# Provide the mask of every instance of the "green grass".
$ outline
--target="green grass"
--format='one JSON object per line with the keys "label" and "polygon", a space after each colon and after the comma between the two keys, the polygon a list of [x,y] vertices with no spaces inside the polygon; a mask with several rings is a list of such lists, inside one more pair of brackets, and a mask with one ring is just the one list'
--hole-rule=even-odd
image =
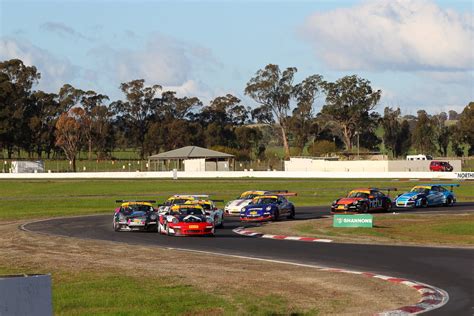
{"label": "green grass", "polygon": [[[178,193],[206,193],[211,194],[212,198],[228,200],[236,198],[241,192],[252,189],[281,190],[286,189],[298,193],[298,196],[290,198],[297,206],[328,205],[336,198],[344,195],[353,188],[366,186],[377,187],[397,187],[402,192],[408,190],[418,182],[383,181],[375,180],[331,180],[313,179],[309,180],[295,179],[222,179],[164,180],[0,180],[0,198],[2,202],[2,208],[0,212],[0,219],[18,219],[78,215],[111,212],[116,206],[115,199],[152,199],[162,202],[170,195]],[[463,181],[455,191],[459,201],[465,201],[474,200],[474,182]]]}
{"label": "green grass", "polygon": [[[81,271],[77,272],[61,271],[52,274],[53,309],[55,315],[213,315],[310,315],[316,315],[315,311],[304,312],[288,310],[288,299],[277,295],[264,295],[257,297],[249,297],[243,293],[238,293],[230,299],[220,295],[204,292],[191,285],[187,285],[172,278],[153,273],[147,276],[134,276],[122,275],[118,273]],[[0,267],[0,275],[28,274],[24,268]]]}
{"label": "green grass", "polygon": [[[305,236],[330,237],[340,241],[350,241],[357,242],[361,236],[365,241],[380,242],[403,242],[427,244],[431,244],[474,245],[474,214],[468,214],[438,214],[388,215],[374,216],[374,228],[333,228],[331,219],[317,220],[311,220],[301,224],[290,224],[293,222],[288,222],[288,228],[293,235]],[[269,225],[264,228],[266,233],[273,233],[277,234],[285,223],[281,223],[279,227],[273,227]]]}

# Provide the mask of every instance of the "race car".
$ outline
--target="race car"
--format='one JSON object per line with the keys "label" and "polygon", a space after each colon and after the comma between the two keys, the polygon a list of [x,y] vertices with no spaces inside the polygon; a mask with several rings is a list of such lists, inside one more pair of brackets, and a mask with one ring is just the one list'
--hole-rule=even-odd
{"label": "race car", "polygon": [[215,230],[213,219],[207,216],[202,206],[195,204],[182,204],[180,205],[174,205],[170,207],[170,210],[159,215],[158,230],[159,233],[167,235],[182,236],[186,236],[205,235],[214,236]]}
{"label": "race car", "polygon": [[331,206],[331,213],[364,213],[374,211],[389,211],[392,206],[392,202],[389,196],[380,191],[396,191],[396,188],[361,188],[350,191],[347,197],[336,199]]}
{"label": "race car", "polygon": [[453,187],[459,187],[459,184],[421,184],[423,185],[418,185],[412,188],[411,191],[400,195],[395,199],[395,203],[396,207],[404,208],[415,207],[424,207],[441,205],[450,206],[454,205],[456,202],[456,198],[453,191]]}
{"label": "race car", "polygon": [[285,190],[276,190],[270,191],[266,190],[253,190],[251,191],[246,191],[241,194],[237,199],[229,201],[225,206],[224,210],[226,214],[233,215],[240,215],[241,210],[251,202],[253,198],[257,197],[257,196],[274,194],[283,193],[289,192]]}
{"label": "race car", "polygon": [[157,211],[152,204],[157,202],[152,200],[142,201],[137,201],[117,200],[116,202],[121,204],[121,206],[115,209],[113,220],[113,230],[117,232],[120,231],[157,231],[158,223],[158,216]]}
{"label": "race car", "polygon": [[189,200],[184,204],[196,205],[200,205],[204,210],[207,216],[213,219],[215,227],[218,228],[222,228],[224,225],[224,214],[223,210],[216,207],[215,202],[223,202],[223,200],[216,200],[200,199],[198,200]]}
{"label": "race car", "polygon": [[158,209],[160,213],[166,212],[169,211],[171,206],[174,205],[183,204],[191,200],[197,200],[201,198],[209,198],[209,195],[191,194],[176,194],[174,195],[169,197],[165,202],[166,203],[160,204]]}
{"label": "race car", "polygon": [[270,195],[262,195],[253,198],[250,203],[241,210],[240,215],[240,221],[264,221],[271,220],[275,221],[279,220],[281,216],[286,215],[287,219],[294,219],[295,215],[295,207],[285,196],[295,196],[297,193],[284,193],[286,194]]}

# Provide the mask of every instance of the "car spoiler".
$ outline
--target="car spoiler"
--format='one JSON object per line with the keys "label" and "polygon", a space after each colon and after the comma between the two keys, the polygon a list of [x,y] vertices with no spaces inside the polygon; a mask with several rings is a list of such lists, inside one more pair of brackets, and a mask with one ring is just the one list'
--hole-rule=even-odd
{"label": "car spoiler", "polygon": [[277,195],[286,196],[297,196],[297,193],[295,192],[290,192],[286,191],[288,192],[280,193]]}
{"label": "car spoiler", "polygon": [[436,186],[449,187],[451,192],[452,190],[453,192],[454,187],[459,187],[460,185],[461,184],[456,184],[450,183],[452,184],[445,184],[442,183],[438,184],[424,184],[427,186]]}
{"label": "car spoiler", "polygon": [[198,198],[207,198],[211,195],[207,194],[176,194],[172,196],[175,197],[181,197],[190,196]]}
{"label": "car spoiler", "polygon": [[284,193],[288,193],[288,190],[267,190],[269,191],[265,191],[263,192],[272,193],[278,193],[276,194]]}
{"label": "car spoiler", "polygon": [[216,200],[212,199],[211,201],[216,202],[220,202],[224,203],[224,200]]}
{"label": "car spoiler", "polygon": [[152,203],[152,204],[157,202],[154,200],[116,200],[116,203],[120,203],[135,202],[141,202]]}
{"label": "car spoiler", "polygon": [[387,191],[387,195],[389,196],[391,191],[398,191],[398,189],[394,187],[389,187],[385,188],[373,188],[378,190],[381,191]]}

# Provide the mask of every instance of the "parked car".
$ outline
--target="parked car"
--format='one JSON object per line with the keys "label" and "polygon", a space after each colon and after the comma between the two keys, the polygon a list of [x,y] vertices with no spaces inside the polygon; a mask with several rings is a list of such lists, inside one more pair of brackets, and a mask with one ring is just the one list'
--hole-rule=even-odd
{"label": "parked car", "polygon": [[450,162],[443,161],[439,161],[435,160],[430,162],[430,171],[450,172],[453,171],[453,167],[448,163]]}
{"label": "parked car", "polygon": [[331,213],[365,213],[373,211],[389,211],[392,206],[392,202],[389,196],[380,191],[396,191],[396,188],[361,188],[350,191],[346,197],[339,198],[334,201],[331,206]]}
{"label": "parked car", "polygon": [[290,201],[286,199],[286,196],[295,196],[297,193],[284,193],[286,194],[270,195],[264,195],[255,197],[250,203],[241,210],[240,215],[240,221],[264,221],[271,220],[275,221],[279,220],[281,216],[286,216],[287,219],[294,219],[295,215],[295,207]]}
{"label": "parked car", "polygon": [[423,207],[443,205],[448,206],[453,206],[456,202],[456,198],[453,191],[453,187],[459,187],[459,184],[421,184],[423,185],[418,185],[412,188],[410,192],[407,192],[398,196],[395,201],[395,206],[405,208],[416,207]]}
{"label": "parked car", "polygon": [[116,202],[121,204],[121,206],[115,209],[113,220],[113,231],[157,231],[158,216],[157,211],[152,205],[157,201],[137,201],[117,200]]}

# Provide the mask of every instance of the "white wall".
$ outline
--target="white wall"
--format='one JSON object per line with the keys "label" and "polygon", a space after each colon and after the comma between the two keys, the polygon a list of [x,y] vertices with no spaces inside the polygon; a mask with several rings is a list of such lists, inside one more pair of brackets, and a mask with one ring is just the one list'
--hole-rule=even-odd
{"label": "white wall", "polygon": [[191,159],[183,160],[185,173],[186,172],[193,172],[206,171],[205,165],[206,166],[204,157],[203,159],[199,158],[200,159]]}
{"label": "white wall", "polygon": [[[182,171],[177,173],[177,178],[245,178],[276,178],[280,179],[291,178],[327,178],[356,179],[358,178],[373,179],[377,178],[388,179],[474,179],[474,172],[328,172],[306,171],[213,171],[200,171],[190,172]],[[0,179],[160,179],[173,179],[173,171],[160,171],[158,172],[89,172],[67,173],[46,173],[26,174],[0,173]]]}
{"label": "white wall", "polygon": [[[327,172],[401,172],[415,171],[420,172],[429,172],[430,160],[418,160],[414,161],[402,160],[395,160],[391,161],[387,160],[350,160],[336,161],[316,160],[305,158],[290,158],[290,160],[285,162],[285,171],[304,171]],[[453,172],[461,172],[461,160],[442,160],[447,161],[453,166]]]}

